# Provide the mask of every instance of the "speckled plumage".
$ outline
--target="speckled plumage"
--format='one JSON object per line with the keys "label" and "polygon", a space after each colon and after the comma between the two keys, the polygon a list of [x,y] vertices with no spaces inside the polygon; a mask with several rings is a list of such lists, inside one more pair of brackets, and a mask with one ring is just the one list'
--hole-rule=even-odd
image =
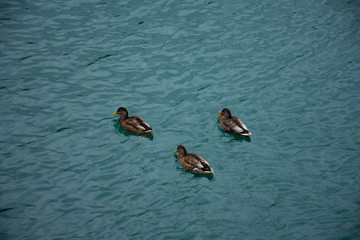
{"label": "speckled plumage", "polygon": [[183,168],[196,174],[212,174],[214,177],[215,175],[214,171],[211,168],[209,164],[204,158],[199,155],[195,153],[188,153],[183,145],[179,145],[175,151],[173,152],[178,152],[178,160],[183,167]]}
{"label": "speckled plumage", "polygon": [[128,116],[128,112],[125,107],[121,107],[111,115],[115,115],[119,114],[120,116],[119,118],[119,122],[123,127],[125,129],[128,131],[138,134],[148,134],[152,132],[152,128],[150,126],[146,121],[141,118],[137,116]]}
{"label": "speckled plumage", "polygon": [[239,117],[233,116],[231,114],[230,110],[226,108],[225,108],[217,113],[221,114],[218,119],[223,130],[226,132],[232,133],[244,136],[250,136],[251,134],[243,122]]}

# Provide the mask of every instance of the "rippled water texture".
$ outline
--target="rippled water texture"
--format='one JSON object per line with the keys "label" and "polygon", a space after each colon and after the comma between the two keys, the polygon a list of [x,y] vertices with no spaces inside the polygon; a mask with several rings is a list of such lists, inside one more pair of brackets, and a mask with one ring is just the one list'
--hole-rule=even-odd
{"label": "rippled water texture", "polygon": [[[103,0],[43,1],[16,1],[0,2],[0,158],[0,239],[332,239],[360,239],[360,135],[359,131],[360,103],[359,89],[360,65],[360,1],[305,0],[301,1],[170,1],[107,1]],[[207,159],[216,173],[215,177],[198,176],[184,170],[173,152],[180,143]],[[121,106],[127,107],[130,114],[143,117],[154,129],[153,138],[142,138],[125,132],[111,113]],[[242,118],[253,135],[250,139],[236,137],[222,132],[217,121],[219,110],[228,107],[233,114]]]}

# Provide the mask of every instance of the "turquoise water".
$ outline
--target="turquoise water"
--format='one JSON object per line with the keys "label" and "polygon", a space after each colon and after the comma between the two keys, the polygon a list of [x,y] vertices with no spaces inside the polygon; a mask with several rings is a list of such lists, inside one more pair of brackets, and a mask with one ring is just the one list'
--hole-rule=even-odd
{"label": "turquoise water", "polygon": [[[211,1],[80,1],[17,1],[0,2],[0,146],[1,162],[0,239],[360,239],[360,134],[359,130],[360,104],[360,1]],[[124,132],[111,114],[121,106],[127,107],[129,114],[143,117],[154,129],[153,138],[141,138]],[[184,170],[173,152],[179,144],[207,159],[216,173],[215,177],[198,176]],[[225,107],[229,108],[233,114],[242,118],[253,135],[250,139],[235,137],[220,131],[216,113]]]}

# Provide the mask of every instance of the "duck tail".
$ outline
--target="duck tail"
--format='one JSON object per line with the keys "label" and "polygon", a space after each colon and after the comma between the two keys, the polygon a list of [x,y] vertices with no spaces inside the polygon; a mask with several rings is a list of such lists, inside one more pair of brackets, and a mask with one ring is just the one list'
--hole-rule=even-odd
{"label": "duck tail", "polygon": [[215,176],[215,174],[213,170],[212,169],[208,170],[201,169],[197,168],[193,168],[192,171],[197,174],[199,173],[202,174],[213,174],[211,175]]}
{"label": "duck tail", "polygon": [[252,134],[248,131],[246,131],[240,134],[243,136],[251,136]]}

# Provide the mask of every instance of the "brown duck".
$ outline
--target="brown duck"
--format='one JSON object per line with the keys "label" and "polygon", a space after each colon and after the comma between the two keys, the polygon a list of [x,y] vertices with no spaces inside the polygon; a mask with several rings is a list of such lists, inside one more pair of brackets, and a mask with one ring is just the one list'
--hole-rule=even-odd
{"label": "brown duck", "polygon": [[123,127],[125,129],[128,131],[138,134],[148,134],[151,136],[152,129],[148,123],[141,118],[137,116],[128,116],[128,112],[126,108],[122,107],[118,108],[117,112],[112,113],[112,115],[116,115],[118,114],[120,115],[119,120],[119,122]]}
{"label": "brown duck", "polygon": [[231,114],[230,110],[226,108],[222,109],[224,110],[218,112],[218,114],[221,114],[218,119],[223,130],[226,132],[232,133],[244,136],[250,136],[251,134],[243,122],[239,117],[233,116]]}
{"label": "brown duck", "polygon": [[208,163],[204,158],[199,155],[195,153],[188,153],[183,145],[179,145],[175,151],[173,152],[178,152],[178,160],[185,169],[192,172],[196,174],[211,174],[215,177],[215,174]]}

